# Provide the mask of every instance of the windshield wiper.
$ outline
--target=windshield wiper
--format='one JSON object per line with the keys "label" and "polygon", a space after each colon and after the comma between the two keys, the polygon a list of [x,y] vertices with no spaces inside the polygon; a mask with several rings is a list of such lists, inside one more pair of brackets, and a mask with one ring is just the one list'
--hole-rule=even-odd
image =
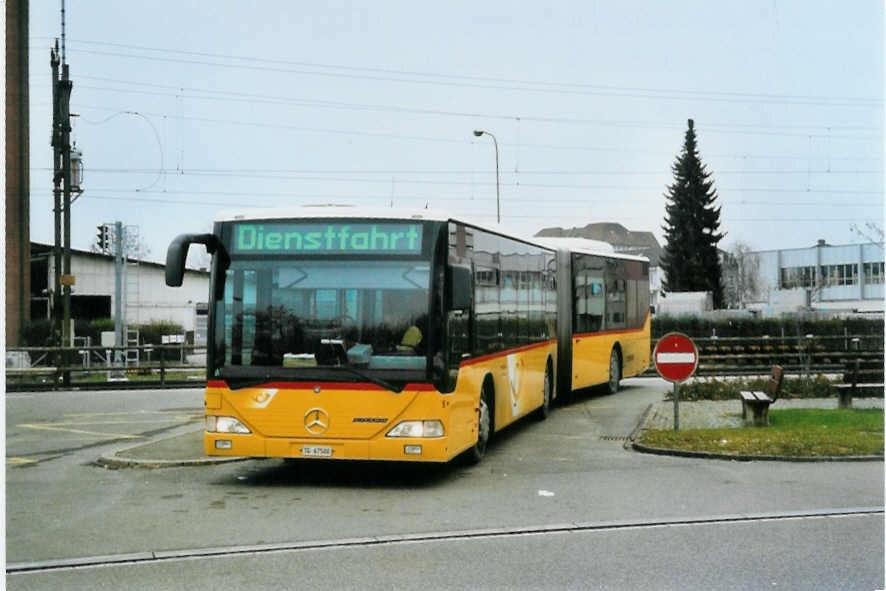
{"label": "windshield wiper", "polygon": [[[231,390],[238,390],[269,383],[282,377],[279,373],[279,368],[269,368],[262,368],[258,371],[254,368],[245,375],[239,373],[224,371],[228,368],[223,368],[218,376],[226,381]],[[380,386],[388,390],[398,394],[402,392],[402,388],[398,389],[395,385],[385,380],[367,374],[355,368],[344,365],[322,366],[313,369],[332,371],[342,370],[363,380]],[[288,370],[287,374],[292,373],[293,368]]]}
{"label": "windshield wiper", "polygon": [[350,366],[342,365],[337,366],[331,366],[335,369],[340,369],[369,382],[380,386],[388,390],[398,394],[402,392],[402,388],[399,389],[391,383],[379,378],[367,374]]}
{"label": "windshield wiper", "polygon": [[[304,375],[306,368],[300,368],[301,372],[295,368],[254,367],[250,368],[238,368],[240,371],[225,371],[229,368],[222,368],[218,376],[227,382],[231,390],[241,390],[245,388],[251,388],[272,382],[281,378],[287,379],[293,377],[296,372]],[[317,367],[312,367],[311,370],[330,371],[342,370],[365,381],[369,382],[397,394],[403,391],[403,388],[399,388],[390,382],[363,372],[347,365],[325,365]]]}

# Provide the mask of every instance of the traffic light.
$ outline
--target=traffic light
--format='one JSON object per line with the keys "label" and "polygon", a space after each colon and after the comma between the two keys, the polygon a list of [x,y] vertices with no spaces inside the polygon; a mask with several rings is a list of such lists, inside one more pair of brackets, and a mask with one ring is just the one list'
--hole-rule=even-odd
{"label": "traffic light", "polygon": [[97,243],[99,247],[102,252],[107,252],[110,248],[110,227],[106,224],[101,224],[97,226]]}

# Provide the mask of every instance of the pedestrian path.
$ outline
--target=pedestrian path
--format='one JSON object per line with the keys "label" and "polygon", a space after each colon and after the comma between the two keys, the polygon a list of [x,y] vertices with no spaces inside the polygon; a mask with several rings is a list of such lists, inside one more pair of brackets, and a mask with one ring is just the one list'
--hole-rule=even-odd
{"label": "pedestrian path", "polygon": [[[741,400],[679,402],[679,419],[680,429],[700,429],[741,427],[743,423],[741,416]],[[674,426],[674,401],[662,401],[654,404],[652,409],[648,414],[643,428],[672,430]],[[836,398],[787,399],[781,398],[770,406],[770,410],[797,408],[837,409],[838,402]],[[884,400],[880,398],[855,398],[852,403],[854,408],[877,408],[882,409]]]}

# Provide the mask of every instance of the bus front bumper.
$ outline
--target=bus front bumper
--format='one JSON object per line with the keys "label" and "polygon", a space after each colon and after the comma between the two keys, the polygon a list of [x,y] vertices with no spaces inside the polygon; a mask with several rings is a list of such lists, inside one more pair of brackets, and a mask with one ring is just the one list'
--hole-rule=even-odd
{"label": "bus front bumper", "polygon": [[253,434],[244,435],[238,434],[204,432],[204,449],[206,454],[212,456],[263,457],[318,459],[368,460],[388,460],[403,461],[446,462],[456,455],[450,449],[447,437],[427,438],[411,438],[389,437],[367,440],[323,439],[265,437]]}

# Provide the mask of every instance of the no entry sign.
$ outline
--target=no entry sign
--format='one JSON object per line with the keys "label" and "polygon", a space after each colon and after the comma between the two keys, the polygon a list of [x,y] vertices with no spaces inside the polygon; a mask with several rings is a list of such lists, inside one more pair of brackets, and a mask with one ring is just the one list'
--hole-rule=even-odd
{"label": "no entry sign", "polygon": [[672,382],[682,382],[692,376],[698,366],[698,352],[692,340],[684,334],[678,333],[668,333],[660,339],[654,350],[653,357],[656,369],[661,377]]}

